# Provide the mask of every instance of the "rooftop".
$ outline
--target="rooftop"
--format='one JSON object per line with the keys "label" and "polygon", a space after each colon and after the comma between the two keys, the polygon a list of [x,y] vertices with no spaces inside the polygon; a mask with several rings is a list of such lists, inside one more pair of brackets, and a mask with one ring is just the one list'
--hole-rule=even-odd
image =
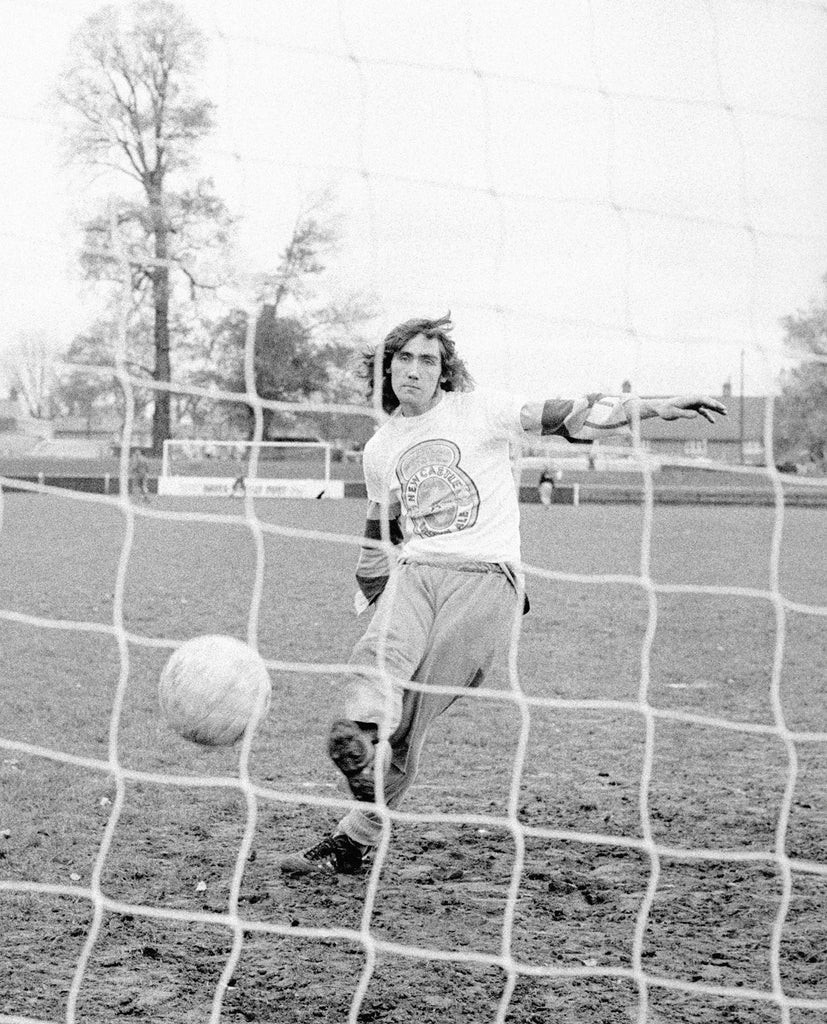
{"label": "rooftop", "polygon": [[701,417],[668,421],[654,418],[641,423],[641,438],[648,440],[677,441],[705,438],[709,440],[738,442],[741,438],[741,420],[743,408],[743,437],[745,441],[759,441],[763,438],[765,418],[770,399],[763,396],[727,396],[714,396],[727,407],[727,417],[717,417],[714,426]]}

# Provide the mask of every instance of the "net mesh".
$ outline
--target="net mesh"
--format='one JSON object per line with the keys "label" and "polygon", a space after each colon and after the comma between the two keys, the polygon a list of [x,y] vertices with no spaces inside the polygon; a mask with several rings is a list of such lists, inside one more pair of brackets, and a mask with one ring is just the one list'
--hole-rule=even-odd
{"label": "net mesh", "polygon": [[[772,1010],[784,1024],[827,1012],[827,995],[792,995],[784,982],[782,946],[800,879],[827,880],[827,861],[792,857],[786,851],[804,750],[824,749],[827,730],[790,728],[782,685],[790,618],[801,616],[821,627],[827,604],[789,598],[781,579],[788,490],[775,467],[728,466],[727,473],[759,481],[769,494],[773,522],[764,554],[765,587],[660,581],[652,572],[657,483],[639,437],[634,452],[643,493],[639,564],[634,572],[560,571],[526,563],[527,585],[595,586],[641,599],[646,609],[635,698],[622,700],[539,697],[523,689],[519,667],[522,623],[514,622],[505,687],[443,691],[514,708],[518,721],[505,814],[382,811],[388,822],[422,829],[448,823],[509,833],[514,850],[496,953],[442,949],[384,937],[374,926],[391,831],[387,829],[368,876],[358,927],[267,922],[245,915],[240,895],[264,806],[285,805],[341,813],[349,805],[341,798],[264,786],[250,769],[255,737],[244,738],[233,774],[195,776],[134,770],[121,762],[121,733],[136,649],[172,650],[179,640],[141,634],[125,618],[125,588],[138,525],[186,522],[200,528],[238,524],[238,514],[134,505],[126,487],[136,391],[147,383],[130,375],[125,356],[129,298],[125,289],[115,372],[126,400],[117,498],[2,478],[4,485],[118,511],[124,524],[108,622],[30,614],[11,607],[0,608],[1,620],[47,631],[70,631],[112,638],[120,661],[104,757],[90,757],[0,734],[3,751],[99,773],[115,785],[88,884],[49,884],[12,876],[0,879],[1,891],[73,897],[89,903],[93,912],[67,995],[65,1021],[80,1021],[79,998],[108,913],[219,926],[232,936],[208,1019],[216,1024],[247,945],[258,935],[354,942],[365,954],[347,1016],[358,1021],[383,955],[499,968],[507,978],[492,1019],[505,1023],[520,979],[615,979],[635,986],[632,1020],[657,1021],[651,994],[665,989],[695,1000],[705,995]],[[654,292],[682,282],[675,252],[694,241],[695,298],[704,295],[727,258],[737,263],[735,298],[714,291],[705,308],[734,305],[732,336],[711,338],[711,343],[745,348],[762,367],[776,367],[777,343],[767,338],[766,254],[787,248],[791,275],[802,255],[823,247],[823,235],[785,209],[776,218],[756,207],[757,123],[771,120],[806,157],[812,127],[824,130],[824,117],[792,102],[808,84],[796,69],[795,45],[823,26],[827,10],[822,3],[709,2],[681,5],[696,48],[693,85],[684,95],[641,90],[632,67],[612,62],[610,38],[619,32],[650,55],[648,33],[669,13],[657,4],[654,24],[641,24],[630,4],[576,3],[572,64],[549,73],[530,44],[538,26],[527,12],[506,30],[523,45],[524,63],[503,68],[490,60],[500,26],[494,12],[485,15],[471,4],[453,5],[441,42],[417,49],[427,11],[413,17],[406,56],[387,56],[371,4],[320,4],[294,20],[279,11],[280,38],[266,30],[251,36],[230,28],[229,12],[216,5],[211,30],[226,72],[231,142],[213,155],[237,163],[244,192],[276,167],[291,168],[300,184],[320,173],[339,176],[364,234],[363,270],[393,314],[458,289],[457,319],[495,325],[494,342],[514,355],[500,371],[514,385],[550,331],[588,363],[591,346],[617,342],[623,376],[639,376],[643,363],[676,360],[676,351],[711,344],[702,327],[673,330]],[[120,901],[108,895],[102,880],[127,806],[127,786],[138,785],[238,792],[247,810],[224,911],[217,914]],[[659,842],[651,811],[658,739],[673,724],[778,742],[783,782],[772,844],[764,848],[676,847]],[[537,964],[515,953],[513,940],[531,841],[573,843],[637,852],[646,864],[645,886],[635,905],[631,955],[626,966]],[[646,943],[666,863],[766,866],[780,877],[780,896],[769,916],[769,986],[759,987],[684,980],[646,966]],[[631,715],[643,728],[636,835],[525,824],[521,809],[533,721],[544,713]],[[665,603],[674,596],[753,603],[771,615],[770,722],[668,708],[652,698],[653,650]],[[348,101],[340,148],[350,159],[331,159],[332,140],[321,137],[298,158],[258,151],[242,98],[276,64],[291,89],[312,78],[320,110],[344,84]],[[449,159],[425,169],[409,153],[396,165],[384,149],[376,112],[388,97],[404,108],[401,124],[418,125],[416,82],[439,80],[448,112],[434,143],[466,166],[466,174],[451,178]],[[536,138],[507,121],[511,94],[559,113],[573,134],[579,119],[591,126],[594,179],[574,180],[531,154]],[[710,134],[708,175],[682,176],[680,146],[666,165],[674,203],[634,190],[637,165],[651,153],[644,139],[685,121]],[[242,519],[253,545],[245,637],[255,647],[261,632],[268,538],[345,545],[356,556],[360,537],[265,522],[253,497],[246,496]],[[553,292],[543,305],[521,301],[521,280],[552,263],[555,275],[598,225],[606,250],[582,255],[586,274],[601,277],[603,290],[579,300],[574,272],[570,292]],[[418,245],[437,238],[441,257],[394,293],[380,272],[400,239],[390,212],[402,193],[416,204],[408,226]],[[757,74],[746,87],[726,73],[744,19],[766,40],[786,89],[762,94]],[[490,283],[485,296],[468,291],[462,276],[468,250],[451,240],[457,204],[480,215],[475,246]],[[255,392],[252,326],[246,344],[245,393],[234,395],[168,385],[173,391],[244,403],[255,412],[255,438],[262,438],[262,410],[292,411],[294,404],[262,401]],[[275,677],[316,676],[342,683],[345,664],[287,658],[267,660]],[[773,399],[766,396],[763,450],[773,452]],[[559,233],[535,214],[550,207],[567,218]],[[0,1014],[0,1021],[29,1024],[42,1019],[14,1011]],[[365,413],[361,407],[317,405],[320,411]],[[502,152],[521,167],[519,177],[510,176]],[[801,487],[823,492],[823,481],[809,480]],[[661,122],[652,113],[665,107],[671,114]],[[655,50],[667,66],[669,48]],[[131,277],[121,252],[123,280]]]}

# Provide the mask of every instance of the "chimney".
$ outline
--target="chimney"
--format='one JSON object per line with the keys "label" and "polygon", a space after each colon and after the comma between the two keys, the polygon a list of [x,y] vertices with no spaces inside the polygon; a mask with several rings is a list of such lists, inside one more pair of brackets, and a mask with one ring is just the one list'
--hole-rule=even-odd
{"label": "chimney", "polygon": [[731,379],[729,379],[723,383],[722,388],[722,397],[727,398],[732,398],[732,384]]}
{"label": "chimney", "polygon": [[630,380],[627,379],[622,382],[621,390],[623,394],[631,394],[632,390],[632,385]]}

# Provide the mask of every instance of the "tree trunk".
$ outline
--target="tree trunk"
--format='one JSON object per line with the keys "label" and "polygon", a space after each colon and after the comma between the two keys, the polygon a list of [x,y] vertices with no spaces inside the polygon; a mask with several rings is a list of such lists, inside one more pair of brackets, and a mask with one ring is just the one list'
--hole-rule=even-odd
{"label": "tree trunk", "polygon": [[[169,266],[164,263],[155,266],[152,276],[153,286],[155,363],[153,377],[156,381],[169,384],[171,380],[169,313],[170,300],[169,293]],[[163,452],[163,442],[172,436],[171,427],[171,395],[168,390],[155,390],[152,432],[152,454],[160,457]],[[155,244],[155,258],[160,261],[168,259],[167,231],[161,202],[157,200],[151,203],[153,216]]]}

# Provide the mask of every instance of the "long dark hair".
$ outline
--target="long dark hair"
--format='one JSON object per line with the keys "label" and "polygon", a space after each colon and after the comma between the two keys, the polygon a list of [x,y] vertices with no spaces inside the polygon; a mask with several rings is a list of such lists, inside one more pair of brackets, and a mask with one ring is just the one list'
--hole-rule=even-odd
{"label": "long dark hair", "polygon": [[362,374],[366,381],[368,397],[373,399],[376,377],[376,358],[381,355],[382,365],[382,407],[387,414],[392,412],[400,405],[391,385],[391,364],[394,354],[399,351],[414,337],[421,334],[428,338],[437,338],[441,359],[441,380],[439,386],[444,392],[473,390],[474,382],[464,362],[457,354],[455,343],[449,334],[453,327],[450,312],[439,319],[411,319],[394,327],[386,336],[380,345],[365,352],[362,358]]}

